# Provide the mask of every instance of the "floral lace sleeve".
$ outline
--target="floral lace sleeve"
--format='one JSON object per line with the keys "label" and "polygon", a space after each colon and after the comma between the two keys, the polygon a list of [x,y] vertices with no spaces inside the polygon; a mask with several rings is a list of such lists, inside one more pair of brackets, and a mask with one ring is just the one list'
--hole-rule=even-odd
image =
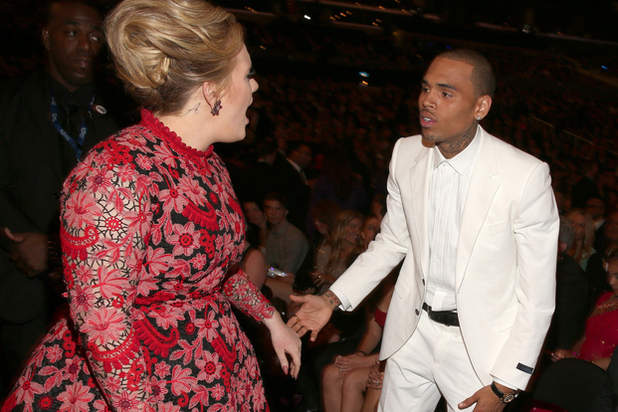
{"label": "floral lace sleeve", "polygon": [[84,348],[93,368],[93,373],[113,409],[120,411],[140,411],[151,410],[147,403],[148,393],[144,374],[145,364],[131,320],[131,311],[140,275],[142,258],[145,252],[145,244],[150,225],[148,188],[149,184],[148,177],[135,173],[133,166],[117,154],[124,152],[117,147],[88,157],[89,161],[78,166],[65,183],[62,202],[61,223],[61,237],[65,262],[65,275],[72,319],[79,334],[80,344]]}
{"label": "floral lace sleeve", "polygon": [[247,315],[260,322],[267,318],[271,318],[275,309],[266,298],[248,278],[249,277],[241,269],[229,275],[225,281],[223,288],[224,294],[229,298],[233,305]]}

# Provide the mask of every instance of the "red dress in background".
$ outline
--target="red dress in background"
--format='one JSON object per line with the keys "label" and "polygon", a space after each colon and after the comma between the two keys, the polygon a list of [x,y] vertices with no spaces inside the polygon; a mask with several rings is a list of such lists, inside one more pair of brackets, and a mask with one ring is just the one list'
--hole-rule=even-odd
{"label": "red dress in background", "polygon": [[604,294],[599,298],[592,313],[586,322],[585,339],[581,347],[579,354],[579,358],[590,361],[598,359],[611,357],[614,350],[618,342],[618,299],[611,299],[615,296],[613,291]]}
{"label": "red dress in background", "polygon": [[71,411],[82,412],[112,410],[123,411],[251,411],[268,409],[256,358],[252,348],[231,310],[232,303],[259,322],[274,310],[241,271],[227,278],[226,271],[240,260],[244,244],[244,221],[224,165],[212,149],[202,152],[189,147],[147,111],[142,110],[142,123],[125,130],[98,145],[72,172],[65,183],[62,199],[61,235],[70,314],[57,322],[35,351],[1,411]]}

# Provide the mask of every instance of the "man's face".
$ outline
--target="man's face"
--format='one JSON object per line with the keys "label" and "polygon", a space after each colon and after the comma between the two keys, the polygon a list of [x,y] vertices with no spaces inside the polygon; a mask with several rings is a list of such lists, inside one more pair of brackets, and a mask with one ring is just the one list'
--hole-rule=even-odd
{"label": "man's face", "polygon": [[458,143],[467,133],[474,133],[476,129],[476,117],[481,107],[482,99],[476,95],[471,79],[473,67],[469,64],[444,58],[438,57],[430,65],[422,81],[422,89],[418,100],[423,138],[437,144],[443,143],[448,144]]}
{"label": "man's face", "polygon": [[587,200],[585,207],[586,210],[595,220],[600,218],[604,215],[605,211],[605,206],[604,202],[600,199],[596,198],[591,198]]}
{"label": "man's face", "polygon": [[101,18],[95,9],[79,3],[52,3],[50,10],[50,20],[42,32],[44,45],[48,53],[51,75],[71,92],[93,81],[93,73],[95,64],[102,47]]}
{"label": "man's face", "polygon": [[275,200],[264,200],[264,212],[266,215],[267,220],[271,225],[276,226],[280,224],[285,221],[288,210]]}
{"label": "man's face", "polygon": [[304,145],[300,145],[295,151],[296,155],[294,158],[296,162],[302,169],[306,169],[311,163],[312,159],[312,151],[310,147]]}
{"label": "man's face", "polygon": [[606,238],[610,243],[614,245],[618,244],[618,212],[614,212],[607,217],[605,224],[605,234]]}

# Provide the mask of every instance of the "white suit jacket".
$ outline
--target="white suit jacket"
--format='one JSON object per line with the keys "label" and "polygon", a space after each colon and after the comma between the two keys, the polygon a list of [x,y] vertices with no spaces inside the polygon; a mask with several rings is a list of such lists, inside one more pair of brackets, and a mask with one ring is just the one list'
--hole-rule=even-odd
{"label": "white suit jacket", "polygon": [[[553,313],[555,302],[555,274],[559,218],[550,183],[549,168],[546,164],[489,134],[479,127],[480,147],[464,208],[456,259],[456,291],[457,309],[464,342],[477,375],[483,384],[489,384],[494,377],[524,390],[533,371]],[[398,139],[393,151],[388,182],[387,213],[383,220],[380,233],[368,248],[330,288],[342,301],[344,309],[351,310],[405,257],[390,305],[383,335],[381,358],[386,359],[401,348],[414,331],[422,311],[429,260],[428,208],[431,173],[435,148],[418,135]]]}

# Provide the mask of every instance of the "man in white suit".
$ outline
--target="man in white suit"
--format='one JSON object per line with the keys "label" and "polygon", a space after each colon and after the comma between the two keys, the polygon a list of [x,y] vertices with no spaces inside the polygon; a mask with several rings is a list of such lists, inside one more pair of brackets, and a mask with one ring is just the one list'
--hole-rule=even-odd
{"label": "man in white suit", "polygon": [[487,133],[478,124],[490,111],[495,84],[492,68],[483,56],[471,50],[454,50],[443,53],[434,59],[423,78],[419,101],[422,135],[403,138],[396,143],[391,160],[388,187],[387,213],[381,225],[381,232],[369,247],[323,296],[292,297],[305,305],[288,322],[300,335],[310,331],[312,340],[336,307],[352,311],[363,299],[401,260],[405,258],[388,312],[381,349],[381,358],[387,360],[380,407],[382,411],[433,411],[442,393],[450,410],[500,411],[526,387],[533,371],[554,310],[556,252],[559,221],[550,183],[549,169],[546,164]]}

